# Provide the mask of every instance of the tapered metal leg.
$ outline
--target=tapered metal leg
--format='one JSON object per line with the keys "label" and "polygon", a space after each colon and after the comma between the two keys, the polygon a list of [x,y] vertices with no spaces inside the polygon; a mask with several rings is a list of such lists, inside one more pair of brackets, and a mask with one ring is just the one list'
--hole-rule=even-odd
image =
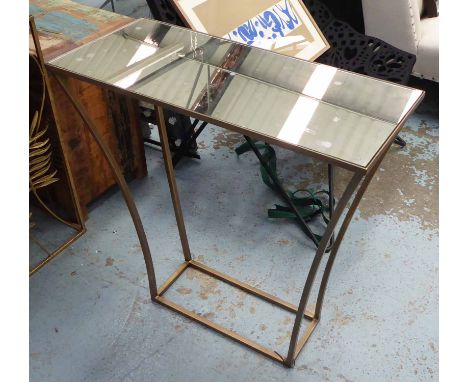
{"label": "tapered metal leg", "polygon": [[175,215],[185,261],[189,261],[192,259],[189,246],[180,202],[175,177],[172,159],[165,122],[163,108],[154,104],[156,113],[158,130],[159,132],[167,179],[169,184]]}
{"label": "tapered metal leg", "polygon": [[322,244],[318,249],[306,281],[301,298],[292,333],[288,355],[285,361],[286,366],[292,367],[302,347],[297,347],[297,340],[304,312],[306,308],[310,292],[322,257],[324,252],[324,242],[330,239],[337,223],[347,204],[363,177],[363,180],[351,204],[334,242],[323,274],[317,299],[315,306],[315,311],[314,318],[319,320],[320,318],[326,289],[334,262],[341,243],[354,214],[363,196],[375,173],[380,166],[384,156],[383,154],[380,159],[368,173],[364,177],[358,173],[354,175],[338,204],[338,205],[323,237]]}
{"label": "tapered metal leg", "polygon": [[[355,174],[348,185],[339,202],[328,225],[324,235],[317,250],[304,286],[292,333],[288,354],[284,365],[291,367],[294,365],[294,361],[298,354],[301,348],[296,349],[301,324],[308,301],[309,295],[319,267],[322,258],[325,252],[327,243],[329,242],[335,229],[340,217],[353,194],[362,179],[363,175],[359,174]],[[332,252],[339,246],[339,242],[335,242],[332,248]],[[340,234],[347,229],[340,228]]]}
{"label": "tapered metal leg", "polygon": [[84,122],[87,128],[100,148],[107,161],[110,166],[115,179],[121,191],[131,216],[140,242],[146,266],[151,297],[155,299],[157,292],[157,287],[155,273],[149,246],[142,222],[135,203],[127,184],[122,174],[119,166],[112,153],[104,141],[87,112],[81,104],[76,98],[66,84],[64,80],[57,75],[54,76]]}

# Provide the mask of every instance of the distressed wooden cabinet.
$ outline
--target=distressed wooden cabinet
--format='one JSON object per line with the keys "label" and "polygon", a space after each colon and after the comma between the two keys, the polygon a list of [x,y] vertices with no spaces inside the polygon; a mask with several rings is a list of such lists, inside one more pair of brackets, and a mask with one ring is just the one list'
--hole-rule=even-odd
{"label": "distressed wooden cabinet", "polygon": [[[67,83],[83,104],[118,161],[127,180],[143,177],[147,174],[143,142],[141,136],[137,102],[129,98],[95,85],[78,80],[69,78]],[[109,33],[133,21],[133,19],[102,10],[89,7],[66,0],[30,0],[30,13],[35,19],[45,60],[51,59],[87,42]],[[51,84],[52,97],[56,105],[58,123],[63,137],[65,151],[69,160],[83,214],[87,216],[87,205],[112,187],[115,183],[110,169],[98,147],[86,129],[81,119],[53,78]],[[64,210],[71,210],[68,199],[58,185],[52,191]]]}

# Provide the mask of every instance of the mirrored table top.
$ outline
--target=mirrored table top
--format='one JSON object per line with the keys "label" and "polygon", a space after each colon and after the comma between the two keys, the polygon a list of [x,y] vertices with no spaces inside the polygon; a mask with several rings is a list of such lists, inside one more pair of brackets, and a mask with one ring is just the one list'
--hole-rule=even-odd
{"label": "mirrored table top", "polygon": [[353,170],[366,171],[379,151],[423,97],[424,92],[361,75],[267,51],[152,20],[140,19],[122,29],[73,50],[48,62],[49,68],[63,72],[113,88],[149,102],[164,106],[238,132],[325,160]]}

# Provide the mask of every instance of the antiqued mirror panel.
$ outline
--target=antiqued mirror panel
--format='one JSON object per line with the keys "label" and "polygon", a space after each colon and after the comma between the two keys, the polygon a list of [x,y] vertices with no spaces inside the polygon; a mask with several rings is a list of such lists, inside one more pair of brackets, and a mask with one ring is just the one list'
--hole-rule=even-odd
{"label": "antiqued mirror panel", "polygon": [[324,156],[328,156],[356,167],[366,167],[400,121],[422,95],[420,91],[340,70],[329,66],[308,62],[247,45],[241,44],[155,21],[141,19],[121,30],[76,49],[50,62],[54,66],[111,85],[138,96],[213,118],[223,124],[234,126],[246,134],[255,133]]}

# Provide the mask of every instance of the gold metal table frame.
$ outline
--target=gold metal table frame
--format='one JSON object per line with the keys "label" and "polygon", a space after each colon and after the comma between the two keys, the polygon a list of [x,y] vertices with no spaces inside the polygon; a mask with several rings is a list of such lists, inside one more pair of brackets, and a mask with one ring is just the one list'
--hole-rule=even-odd
{"label": "gold metal table frame", "polygon": [[[189,111],[166,104],[142,95],[129,94],[140,99],[154,104],[157,115],[156,123],[158,127],[166,172],[184,257],[184,261],[174,273],[158,288],[150,249],[141,219],[127,184],[120,171],[117,163],[111,152],[100,136],[92,120],[67,85],[65,75],[73,76],[108,87],[115,91],[124,92],[121,88],[87,78],[49,64],[48,67],[83,120],[102,151],[112,170],[132,218],[141,246],[146,266],[151,299],[156,303],[160,304],[240,343],[288,367],[293,367],[298,356],[320,320],[326,290],[332,268],[341,243],[354,214],[368,186],[386,154],[408,117],[419,104],[424,96],[424,91],[402,117],[395,128],[378,151],[367,168],[361,170],[354,168],[354,174],[336,205],[328,225],[313,258],[298,306],[292,304],[209,267],[192,258],[184,222],[170,151],[163,107],[167,107],[195,118],[204,119],[227,129],[235,130],[232,126],[193,111]],[[295,319],[288,351],[284,356],[201,316],[167,299],[164,295],[171,286],[189,267],[195,269],[295,314]],[[319,290],[313,312],[307,309],[310,292],[315,282],[319,282]],[[325,256],[326,265],[321,278],[318,274],[319,267]],[[308,321],[308,325],[303,335],[299,337],[301,326],[304,319]],[[324,256],[331,237],[335,236],[329,255]],[[262,137],[257,134],[257,138],[268,141],[268,137]],[[344,215],[339,230],[338,223]],[[337,164],[329,160],[328,164]]]}
{"label": "gold metal table frame", "polygon": [[[162,107],[155,104],[158,115],[157,124],[161,140],[165,166],[185,261],[163,284],[160,288],[157,288],[153,262],[145,232],[136,206],[127,184],[121,174],[117,163],[99,135],[93,123],[82,106],[73,95],[63,79],[59,75],[55,75],[60,85],[83,119],[104,154],[114,173],[117,182],[122,192],[135,225],[142,249],[146,265],[151,296],[152,300],[208,327],[288,367],[293,367],[296,359],[319,322],[326,288],[337,252],[350,222],[374,174],[385,154],[400,130],[388,139],[385,149],[381,153],[373,168],[365,175],[357,173],[351,179],[338,203],[317,250],[308,274],[298,307],[268,293],[233,278],[192,259],[191,255],[176,183]],[[288,352],[286,357],[253,341],[207,319],[165,298],[164,294],[189,266],[271,303],[296,314]],[[310,292],[317,275],[318,269],[325,252],[326,246],[334,232],[340,218],[351,199],[351,204],[339,230],[327,260],[325,269],[320,282],[320,287],[314,312],[306,310]],[[303,318],[307,318],[310,322],[303,336],[299,339],[299,333]]]}

